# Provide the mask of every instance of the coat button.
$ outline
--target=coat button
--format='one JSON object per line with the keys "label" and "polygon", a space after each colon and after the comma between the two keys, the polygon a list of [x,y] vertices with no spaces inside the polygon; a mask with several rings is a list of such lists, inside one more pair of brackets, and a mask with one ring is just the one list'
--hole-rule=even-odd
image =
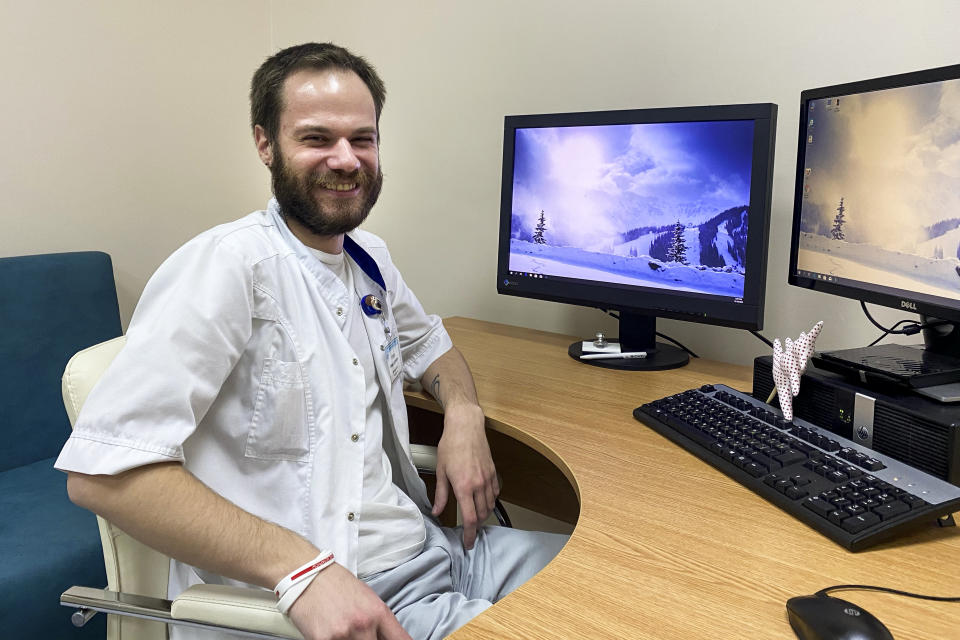
{"label": "coat button", "polygon": [[344,311],[343,307],[338,307],[336,310],[336,314],[339,316],[341,316],[343,315]]}
{"label": "coat button", "polygon": [[354,358],[352,361],[353,365],[357,366],[359,364],[358,359]]}
{"label": "coat button", "polygon": [[347,517],[348,521],[352,521],[351,522],[355,520],[355,514],[352,512],[351,512],[347,514]]}
{"label": "coat button", "polygon": [[351,439],[353,442],[357,442],[359,439],[359,434],[355,433],[351,435]]}

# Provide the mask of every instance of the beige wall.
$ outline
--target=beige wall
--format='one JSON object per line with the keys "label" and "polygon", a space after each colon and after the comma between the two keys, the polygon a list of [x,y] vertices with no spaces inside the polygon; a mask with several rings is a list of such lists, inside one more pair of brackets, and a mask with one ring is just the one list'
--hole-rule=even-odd
{"label": "beige wall", "polygon": [[7,0],[0,2],[0,113],[5,151],[0,162],[0,256],[75,250],[104,250],[113,257],[124,326],[149,276],[174,249],[199,231],[259,207],[269,192],[269,182],[253,151],[247,121],[246,95],[251,72],[270,50],[266,2],[165,0],[161,2],[106,0],[95,2]]}
{"label": "beige wall", "polygon": [[[394,257],[427,308],[444,315],[464,315],[583,335],[616,326],[599,311],[496,295],[495,270],[503,115],[525,113],[769,101],[780,104],[764,335],[795,336],[822,318],[827,324],[817,346],[828,348],[866,344],[876,335],[854,302],[785,285],[800,90],[807,88],[960,62],[960,4],[949,0],[924,2],[815,0],[802,3],[700,0],[559,2],[516,0],[340,3],[309,1],[26,2],[0,4],[0,77],[5,79],[0,109],[10,147],[0,164],[4,197],[0,255],[97,248],[113,254],[125,320],[150,273],[173,249],[201,229],[261,207],[269,192],[268,176],[256,160],[247,129],[246,87],[253,69],[270,51],[305,40],[334,40],[370,58],[387,81],[388,100],[381,124],[385,190],[367,228],[388,238]],[[746,332],[663,320],[658,327],[705,356],[744,363],[767,349]],[[877,308],[877,316],[890,323],[901,315]]]}

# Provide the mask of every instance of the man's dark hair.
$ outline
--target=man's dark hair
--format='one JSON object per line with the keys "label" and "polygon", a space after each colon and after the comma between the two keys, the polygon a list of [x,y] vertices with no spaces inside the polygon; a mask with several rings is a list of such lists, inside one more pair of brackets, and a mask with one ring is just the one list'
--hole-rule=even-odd
{"label": "man's dark hair", "polygon": [[385,99],[385,86],[373,67],[364,59],[339,46],[329,43],[307,43],[283,49],[267,59],[253,75],[250,94],[251,108],[251,127],[262,126],[269,141],[275,143],[279,131],[280,115],[284,107],[282,96],[284,82],[292,74],[307,69],[318,71],[336,69],[355,72],[369,89],[374,101],[377,125]]}

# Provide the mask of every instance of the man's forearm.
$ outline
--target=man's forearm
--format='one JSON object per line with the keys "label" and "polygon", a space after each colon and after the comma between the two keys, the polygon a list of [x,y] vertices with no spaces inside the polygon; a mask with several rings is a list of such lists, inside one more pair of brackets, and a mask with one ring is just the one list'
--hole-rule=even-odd
{"label": "man's forearm", "polygon": [[421,384],[441,405],[445,409],[457,404],[478,405],[477,394],[472,375],[466,362],[461,353],[454,346],[432,363],[426,370],[421,379]]}
{"label": "man's forearm", "polygon": [[319,552],[312,544],[295,533],[250,514],[215,493],[177,463],[161,463],[138,468],[115,476],[69,473],[68,490],[71,500],[105,518],[139,541],[178,560],[216,574],[272,589],[287,573],[314,557]]}

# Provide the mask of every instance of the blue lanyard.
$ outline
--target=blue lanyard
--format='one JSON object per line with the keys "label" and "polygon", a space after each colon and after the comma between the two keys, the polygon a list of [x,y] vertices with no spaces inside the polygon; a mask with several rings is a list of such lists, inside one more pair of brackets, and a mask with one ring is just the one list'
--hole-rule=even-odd
{"label": "blue lanyard", "polygon": [[[380,286],[384,294],[386,293],[386,285],[376,261],[358,244],[350,236],[344,235],[344,243],[343,248],[348,255],[370,279]],[[360,305],[364,313],[370,317],[380,316],[383,312],[382,303],[375,295],[371,294],[361,298]]]}

